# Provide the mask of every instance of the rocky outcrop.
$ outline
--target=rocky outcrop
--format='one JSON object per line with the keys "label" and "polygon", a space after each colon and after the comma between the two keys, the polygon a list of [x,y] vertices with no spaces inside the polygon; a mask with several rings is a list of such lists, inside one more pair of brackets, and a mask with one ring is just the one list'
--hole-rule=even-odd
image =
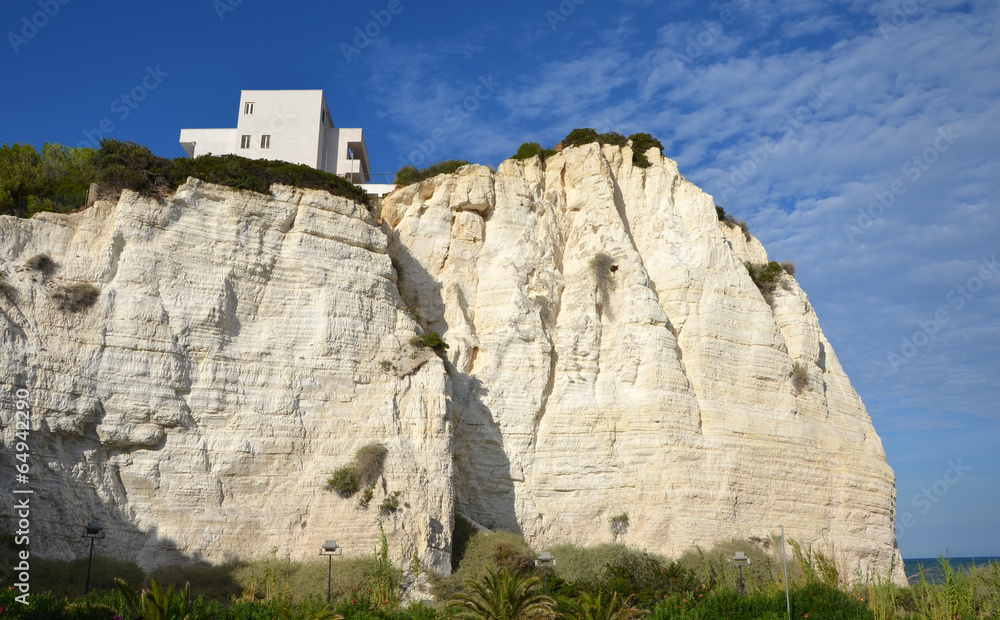
{"label": "rocky outcrop", "polygon": [[[104,520],[119,552],[144,564],[266,555],[314,556],[321,541],[335,537],[349,554],[369,554],[378,536],[379,503],[397,492],[401,510],[383,515],[392,550],[418,554],[426,567],[448,572],[455,512],[487,527],[520,530],[537,549],[561,541],[589,544],[612,540],[611,517],[629,515],[624,542],[669,555],[719,540],[773,534],[783,523],[790,537],[836,558],[844,575],[902,572],[894,538],[894,478],[867,413],[836,358],[804,293],[789,275],[766,301],[743,265],[768,261],[760,242],[719,221],[712,198],[681,177],[674,163],[651,150],[651,168],[635,168],[629,148],[591,145],[566,150],[546,160],[505,161],[497,171],[474,165],[396,191],[384,200],[381,228],[362,206],[321,192],[274,186],[269,197],[189,180],[170,198],[156,199],[129,193],[72,215],[43,214],[26,221],[0,216],[0,267],[13,291],[0,295],[1,414],[0,494],[13,488],[14,388],[28,388],[34,412],[30,482],[38,509],[32,548],[63,559],[86,552],[75,531],[88,519]],[[324,488],[327,475],[372,441],[388,447],[385,473],[367,509]],[[91,283],[102,291],[93,307],[74,313],[59,305],[59,289],[73,283]],[[450,346],[443,357],[410,342],[422,330],[439,332]],[[31,256],[49,254],[58,267],[50,277],[26,267]]]}
{"label": "rocky outcrop", "polygon": [[[625,542],[670,555],[732,537],[769,536],[783,524],[791,537],[837,559],[844,575],[886,573],[895,557],[896,580],[903,580],[894,537],[894,478],[869,417],[822,332],[804,291],[786,274],[769,305],[743,264],[768,262],[760,242],[719,221],[713,199],[680,176],[675,164],[652,149],[650,169],[632,166],[631,150],[594,144],[567,150],[547,160],[505,161],[496,172],[476,165],[399,190],[386,199],[383,214],[402,294],[450,344],[449,367],[453,382],[456,506],[462,513],[489,526],[520,530],[537,549],[561,541],[589,544],[613,539],[609,519],[623,513],[630,517]],[[796,387],[795,366],[807,377]]]}

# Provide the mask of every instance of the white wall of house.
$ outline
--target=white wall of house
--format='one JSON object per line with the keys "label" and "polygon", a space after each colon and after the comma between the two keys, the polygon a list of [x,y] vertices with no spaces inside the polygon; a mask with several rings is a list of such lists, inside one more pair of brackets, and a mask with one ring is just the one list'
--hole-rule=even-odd
{"label": "white wall of house", "polygon": [[363,132],[361,128],[338,128],[334,125],[322,90],[242,90],[241,94],[237,127],[233,129],[181,129],[180,141],[188,156],[234,154],[253,159],[270,159],[302,164],[346,177],[356,183],[364,183],[370,180],[371,169]]}

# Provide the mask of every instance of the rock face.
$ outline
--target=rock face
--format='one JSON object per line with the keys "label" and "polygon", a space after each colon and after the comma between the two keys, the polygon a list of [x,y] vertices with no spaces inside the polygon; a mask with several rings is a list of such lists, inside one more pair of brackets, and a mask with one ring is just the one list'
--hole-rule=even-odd
{"label": "rock face", "polygon": [[[417,326],[401,309],[385,238],[366,209],[324,192],[275,187],[269,197],[191,181],[165,202],[125,193],[117,204],[101,203],[76,215],[41,214],[28,221],[0,217],[1,267],[16,290],[15,303],[0,298],[4,444],[0,492],[12,496],[13,385],[30,390],[35,430],[31,433],[32,553],[70,559],[87,551],[77,532],[89,518],[108,526],[106,546],[147,566],[196,559],[215,561],[248,556],[315,557],[324,540],[336,538],[350,555],[369,554],[378,536],[378,505],[388,493],[399,491],[402,510],[386,518],[395,553],[402,546],[439,570],[449,570],[453,504],[449,380],[437,355],[408,346]],[[367,511],[323,488],[330,472],[352,461],[356,448],[375,441],[388,448],[384,479]],[[51,296],[63,285],[76,282],[95,283],[102,291],[95,306],[73,314],[59,310]],[[47,252],[59,266],[50,279],[23,266],[27,258]],[[380,369],[383,359],[398,366],[395,374]]]}
{"label": "rock face", "polygon": [[[0,271],[6,272],[12,299],[0,292],[1,495],[14,489],[14,389],[29,389],[34,415],[32,436],[33,552],[67,559],[87,552],[75,531],[90,518],[104,521],[118,551],[148,567],[169,562],[279,554],[307,559],[325,539],[336,538],[351,555],[369,554],[378,536],[379,502],[398,491],[401,509],[384,517],[391,548],[419,554],[425,566],[447,573],[456,511],[487,527],[520,530],[538,550],[561,540],[585,545],[612,540],[611,517],[629,515],[623,542],[669,555],[734,537],[768,536],[784,525],[789,537],[836,558],[844,575],[886,573],[895,558],[897,581],[904,579],[894,536],[894,478],[867,412],[836,359],[801,288],[787,275],[768,304],[743,265],[768,261],[762,245],[718,220],[712,198],[682,178],[673,162],[650,150],[651,168],[635,168],[630,149],[592,144],[567,150],[547,160],[505,161],[496,172],[474,165],[396,191],[384,201],[381,230],[365,208],[325,193],[274,186],[271,197],[190,181],[167,200],[129,194],[72,215],[43,214],[26,221],[0,216]],[[326,476],[371,441],[388,447],[385,473],[367,510],[325,489]],[[59,287],[80,281],[102,290],[94,307],[76,313],[59,309]],[[438,331],[451,346],[443,358],[410,342],[422,329]],[[51,278],[25,266],[29,258],[45,252],[58,264]]]}
{"label": "rock face", "polygon": [[[629,525],[623,541],[669,555],[734,537],[767,536],[785,526],[788,536],[836,558],[843,575],[886,573],[895,558],[895,580],[904,582],[894,536],[894,477],[869,417],[822,332],[804,291],[786,274],[769,305],[743,265],[768,262],[761,243],[719,221],[713,199],[680,176],[675,163],[650,150],[648,170],[632,166],[631,150],[593,144],[564,151],[544,162],[507,160],[496,173],[477,165],[398,190],[386,199],[383,211],[402,294],[450,344],[449,369],[453,383],[456,510],[487,526],[521,530],[537,549],[563,540],[585,545],[613,539],[609,519],[627,513]],[[795,366],[806,375],[806,384],[794,385]]]}

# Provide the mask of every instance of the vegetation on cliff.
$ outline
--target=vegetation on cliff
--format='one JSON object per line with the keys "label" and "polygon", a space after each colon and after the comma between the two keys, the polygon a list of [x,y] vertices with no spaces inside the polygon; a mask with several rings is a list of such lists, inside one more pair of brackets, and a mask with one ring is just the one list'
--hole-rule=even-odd
{"label": "vegetation on cliff", "polygon": [[368,205],[369,197],[365,191],[342,177],[303,165],[271,160],[253,160],[233,155],[167,159],[155,156],[146,146],[105,138],[98,150],[87,148],[73,148],[47,143],[39,154],[31,144],[5,144],[0,150],[0,213],[28,217],[43,211],[67,213],[86,205],[91,184],[97,183],[105,197],[115,197],[124,189],[150,194],[173,191],[190,177],[234,188],[264,193],[275,183],[297,187],[322,190]]}

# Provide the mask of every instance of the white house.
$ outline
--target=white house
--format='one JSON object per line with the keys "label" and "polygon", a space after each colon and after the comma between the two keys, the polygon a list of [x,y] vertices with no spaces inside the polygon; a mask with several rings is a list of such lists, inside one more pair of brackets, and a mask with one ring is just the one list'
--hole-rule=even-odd
{"label": "white house", "polygon": [[362,128],[338,128],[334,125],[322,90],[242,90],[241,95],[237,127],[228,129],[181,129],[180,142],[188,156],[235,154],[248,158],[279,160],[302,164],[343,176],[357,184],[370,183],[371,169]]}

